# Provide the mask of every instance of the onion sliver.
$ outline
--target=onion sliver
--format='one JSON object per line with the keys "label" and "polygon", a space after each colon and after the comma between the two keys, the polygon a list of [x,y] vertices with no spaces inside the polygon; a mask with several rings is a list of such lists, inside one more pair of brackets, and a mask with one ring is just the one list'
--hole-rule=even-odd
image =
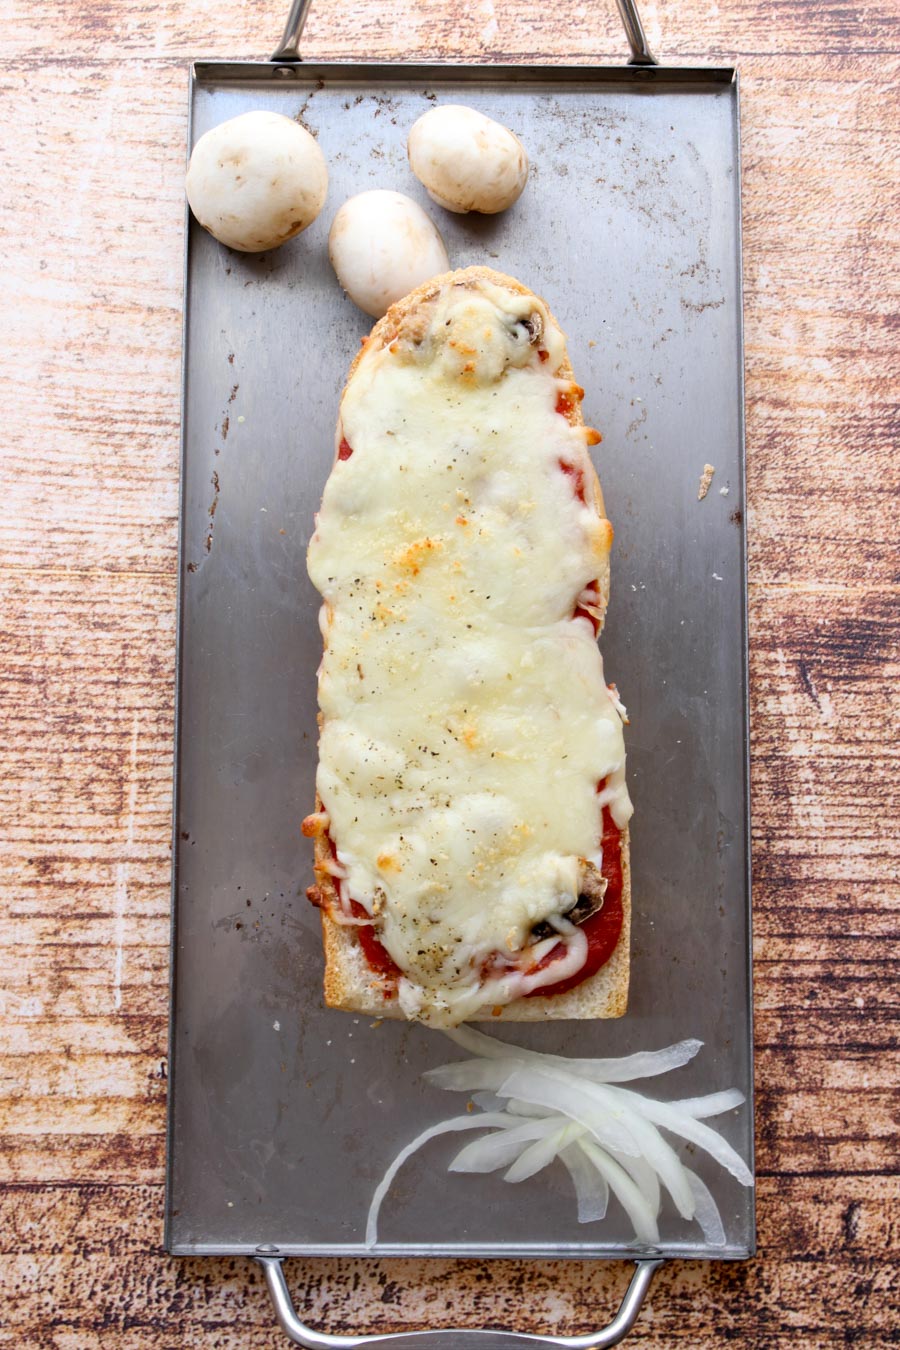
{"label": "onion sliver", "polygon": [[[631,1147],[623,1150],[619,1145],[611,1144],[614,1150],[626,1156],[643,1158],[652,1169],[652,1179],[645,1190],[648,1195],[655,1196],[654,1212],[658,1212],[659,1194],[656,1173],[666,1186],[682,1217],[689,1219],[693,1216],[693,1199],[684,1174],[684,1168],[671,1147],[661,1136],[655,1126],[635,1111],[625,1109],[623,1103],[624,1095],[620,1089],[595,1083],[585,1083],[582,1090],[587,1099],[611,1114],[630,1135]],[[557,1109],[569,1114],[561,1095],[557,1094]],[[607,1139],[598,1141],[609,1144]]]}
{"label": "onion sliver", "polygon": [[400,1153],[377,1188],[370,1210],[366,1242],[375,1245],[379,1207],[399,1168],[410,1155],[437,1135],[458,1130],[489,1129],[494,1132],[465,1145],[450,1163],[450,1171],[486,1173],[506,1168],[504,1179],[513,1183],[530,1179],[558,1158],[568,1171],[575,1189],[579,1222],[597,1222],[606,1216],[610,1191],[629,1215],[638,1243],[658,1246],[662,1187],[666,1189],[682,1219],[697,1221],[710,1247],[722,1247],[727,1241],[722,1219],[708,1187],[682,1160],[662,1131],[700,1147],[744,1185],[752,1184],[751,1173],[734,1148],[702,1120],[734,1109],[745,1101],[741,1092],[729,1090],[668,1102],[655,1100],[635,1090],[617,1086],[639,1077],[655,1076],[686,1064],[702,1048],[700,1040],[686,1040],[661,1050],[636,1053],[620,1059],[572,1059],[517,1047],[465,1026],[443,1032],[472,1057],[426,1071],[425,1080],[446,1090],[471,1093],[482,1114],[457,1117],[426,1130]]}
{"label": "onion sliver", "polygon": [[535,1057],[541,1058],[540,1052],[531,1051],[523,1047],[517,1047],[495,1039],[465,1024],[454,1028],[443,1029],[443,1034],[468,1052],[480,1058],[491,1059],[514,1058],[525,1059]]}
{"label": "onion sliver", "polygon": [[509,1165],[532,1143],[558,1131],[560,1127],[558,1119],[551,1118],[547,1120],[531,1121],[493,1133],[466,1145],[449,1164],[448,1170],[456,1172],[490,1172]]}
{"label": "onion sliver", "polygon": [[542,1138],[537,1140],[523,1151],[504,1176],[504,1180],[511,1183],[516,1183],[526,1180],[535,1175],[554,1160],[560,1151],[573,1138],[573,1131],[581,1134],[580,1127],[567,1124]]}
{"label": "onion sliver", "polygon": [[648,1199],[620,1164],[613,1159],[606,1151],[591,1141],[583,1140],[580,1145],[589,1159],[609,1184],[610,1188],[620,1201],[630,1218],[638,1240],[653,1245],[659,1243],[659,1233],[655,1215]]}
{"label": "onion sliver", "polygon": [[497,1126],[505,1128],[510,1120],[502,1113],[484,1114],[476,1117],[470,1116],[455,1117],[428,1128],[402,1149],[390,1165],[376,1189],[371,1202],[367,1219],[365,1244],[369,1249],[377,1244],[377,1221],[383,1199],[404,1162],[430,1140],[443,1134],[472,1129],[482,1129]]}
{"label": "onion sliver", "polygon": [[709,1190],[699,1176],[689,1169],[684,1169],[693,1194],[695,1203],[694,1216],[700,1225],[706,1240],[711,1246],[726,1246],[726,1238],[724,1228],[718,1208]]}
{"label": "onion sliver", "polygon": [[544,1118],[559,1114],[554,1108],[542,1106],[532,1102],[527,1102],[512,1098],[502,1102],[497,1098],[501,1108],[504,1107],[511,1114],[526,1117]]}
{"label": "onion sliver", "polygon": [[629,1100],[645,1118],[703,1149],[744,1185],[752,1185],[753,1178],[746,1165],[733,1148],[716,1132],[701,1122],[676,1110],[671,1104],[654,1101],[639,1094],[620,1089],[621,1095]]}
{"label": "onion sliver", "polygon": [[484,1111],[503,1111],[505,1104],[493,1092],[485,1090],[476,1092],[472,1094],[472,1102]]}
{"label": "onion sliver", "polygon": [[639,1150],[632,1137],[621,1123],[614,1118],[606,1106],[593,1100],[586,1090],[592,1085],[571,1081],[566,1077],[534,1068],[530,1065],[514,1071],[498,1090],[498,1095],[516,1097],[551,1108],[584,1126],[600,1144],[637,1157]]}
{"label": "onion sliver", "polygon": [[645,1199],[655,1219],[658,1219],[661,1206],[661,1194],[659,1182],[656,1172],[643,1158],[617,1154],[610,1154],[629,1175]]}
{"label": "onion sliver", "polygon": [[687,1219],[692,1218],[694,1208],[693,1197],[685,1175],[685,1168],[670,1145],[662,1137],[654,1125],[635,1114],[630,1124],[636,1142],[640,1148],[642,1157],[666,1187],[681,1216]]}
{"label": "onion sliver", "polygon": [[522,1067],[528,1062],[518,1057],[510,1057],[501,1059],[472,1059],[445,1065],[426,1071],[423,1076],[427,1082],[447,1090],[468,1091],[488,1089],[494,1091],[515,1068]]}
{"label": "onion sliver", "polygon": [[698,1097],[670,1102],[671,1107],[697,1119],[711,1117],[724,1113],[742,1105],[745,1100],[744,1094],[735,1089],[731,1089]]}
{"label": "onion sliver", "polygon": [[648,1077],[658,1076],[688,1063],[702,1048],[703,1042],[696,1039],[688,1039],[659,1050],[638,1052],[620,1058],[602,1059],[569,1058],[513,1046],[493,1038],[465,1025],[443,1031],[451,1040],[478,1057],[493,1059],[514,1058],[543,1061],[552,1060],[560,1066],[599,1082],[621,1082]]}
{"label": "onion sliver", "polygon": [[577,1203],[577,1215],[579,1223],[586,1223],[600,1221],[606,1217],[609,1195],[609,1187],[605,1177],[598,1172],[582,1149],[576,1145],[569,1145],[558,1155],[569,1172],[574,1186]]}

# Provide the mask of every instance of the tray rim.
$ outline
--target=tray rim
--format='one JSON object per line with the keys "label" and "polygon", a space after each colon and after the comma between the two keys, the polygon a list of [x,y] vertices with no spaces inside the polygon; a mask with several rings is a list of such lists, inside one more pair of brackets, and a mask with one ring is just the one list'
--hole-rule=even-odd
{"label": "tray rim", "polygon": [[486,1243],[423,1244],[411,1250],[409,1244],[285,1244],[280,1246],[172,1241],[174,1128],[175,1002],[177,959],[178,830],[180,799],[179,749],[181,737],[186,518],[184,504],[187,461],[188,328],[189,324],[190,210],[185,201],[182,280],[183,302],[181,333],[177,575],[172,804],[168,1003],[168,1036],[163,1248],[169,1256],[261,1256],[313,1259],[393,1259],[588,1260],[625,1261],[681,1259],[704,1262],[750,1260],[757,1254],[755,1111],[755,1050],[753,984],[753,915],[750,752],[749,577],[746,519],[746,428],[744,286],[740,73],[736,66],[691,66],[525,63],[305,61],[203,59],[189,66],[185,163],[189,158],[193,140],[195,94],[199,89],[215,84],[269,81],[276,86],[314,82],[418,82],[524,84],[531,82],[568,86],[621,83],[650,94],[652,85],[682,86],[686,94],[710,94],[710,87],[729,91],[734,103],[737,274],[738,410],[737,444],[741,494],[745,514],[741,529],[741,636],[742,650],[745,919],[748,991],[747,1016],[750,1105],[754,1128],[750,1132],[748,1165],[754,1179],[749,1241],[702,1253],[684,1242],[641,1248],[610,1244],[507,1244],[501,1249]]}
{"label": "tray rim", "polygon": [[540,1244],[505,1245],[501,1250],[484,1243],[424,1244],[412,1251],[402,1244],[380,1243],[371,1249],[360,1243],[351,1245],[333,1244],[310,1245],[294,1244],[266,1244],[182,1243],[165,1245],[167,1254],[173,1256],[233,1257],[237,1256],[313,1260],[321,1259],[420,1260],[440,1259],[616,1261],[683,1260],[708,1262],[749,1260],[756,1254],[756,1241],[749,1244],[731,1244],[715,1252],[697,1252],[689,1243],[671,1243],[645,1248],[611,1245],[559,1244],[552,1249]]}
{"label": "tray rim", "polygon": [[241,83],[268,77],[278,84],[342,78],[349,81],[382,79],[392,83],[425,79],[470,82],[494,79],[497,83],[558,82],[565,84],[588,83],[621,83],[651,86],[655,84],[711,84],[727,86],[737,84],[738,72],[735,66],[640,66],[579,63],[374,62],[354,61],[233,61],[216,59],[194,61],[190,68],[191,98],[195,86],[217,81]]}

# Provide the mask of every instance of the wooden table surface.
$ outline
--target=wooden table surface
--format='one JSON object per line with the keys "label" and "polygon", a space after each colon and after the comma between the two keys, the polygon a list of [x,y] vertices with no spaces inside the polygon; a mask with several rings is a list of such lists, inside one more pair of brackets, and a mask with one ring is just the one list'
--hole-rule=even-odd
{"label": "wooden table surface", "polygon": [[[0,707],[3,889],[0,1345],[64,1350],[273,1349],[282,1344],[256,1271],[247,1260],[170,1260],[161,1249],[164,1131],[184,157],[189,59],[267,56],[285,18],[276,0],[76,0],[56,7],[4,0],[0,70],[4,99],[5,356],[0,366],[4,410]],[[897,1345],[896,967],[889,963],[898,889],[898,567],[895,345],[898,247],[898,4],[883,0],[849,8],[843,1],[674,0],[643,5],[651,46],[672,63],[736,62],[742,72],[753,761],[760,1256],[745,1265],[676,1264],[660,1273],[632,1341],[647,1347]],[[290,1267],[309,1319],[333,1331],[458,1322],[586,1331],[623,1288],[624,1270],[566,1263],[510,1264],[325,1261]],[[625,54],[614,12],[570,0],[317,1],[307,29],[307,55],[576,61]]]}

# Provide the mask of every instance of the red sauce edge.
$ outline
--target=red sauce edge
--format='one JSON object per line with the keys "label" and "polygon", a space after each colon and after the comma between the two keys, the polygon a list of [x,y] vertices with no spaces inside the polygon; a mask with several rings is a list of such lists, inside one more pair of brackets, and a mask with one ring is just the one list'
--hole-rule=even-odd
{"label": "red sauce edge", "polygon": [[[587,958],[583,967],[570,977],[534,990],[524,997],[552,997],[569,991],[591,977],[610,959],[620,939],[624,918],[622,901],[623,883],[621,833],[615,823],[608,807],[603,807],[602,874],[607,883],[603,907],[580,925],[588,940]],[[402,972],[375,934],[374,920],[355,926],[364,956],[374,973],[394,984],[402,976]],[[534,969],[543,970],[564,956],[564,946],[558,943]],[[355,919],[368,919],[368,913],[359,902],[349,899],[349,909]],[[327,839],[333,858],[337,857],[334,841],[328,833]]]}
{"label": "red sauce edge", "polygon": [[[395,981],[402,975],[402,971],[375,935],[373,922],[357,926],[360,945],[368,963],[375,973]],[[349,903],[352,916],[362,919],[369,917],[363,906],[352,898]]]}
{"label": "red sauce edge", "polygon": [[339,446],[338,455],[338,460],[343,461],[348,460],[353,453],[353,450],[346,438],[342,438]]}
{"label": "red sauce edge", "polygon": [[558,462],[563,473],[572,478],[573,491],[578,500],[584,503],[586,502],[584,473],[583,469],[560,458]]}
{"label": "red sauce edge", "polygon": [[[624,920],[621,833],[615,823],[608,807],[603,807],[602,860],[601,874],[608,881],[602,908],[580,925],[587,938],[588,950],[585,963],[581,969],[570,977],[532,991],[524,997],[543,997],[560,995],[576,987],[596,973],[611,957],[619,942]],[[564,947],[560,944],[546,955],[535,969],[542,970],[564,956]]]}
{"label": "red sauce edge", "polygon": [[[374,921],[362,905],[350,897],[348,904],[351,915],[356,919],[369,919],[368,923],[355,925],[361,947],[368,963],[374,972],[395,982],[403,974],[374,933]],[[337,862],[337,851],[334,839],[327,830],[325,836],[332,858]]]}

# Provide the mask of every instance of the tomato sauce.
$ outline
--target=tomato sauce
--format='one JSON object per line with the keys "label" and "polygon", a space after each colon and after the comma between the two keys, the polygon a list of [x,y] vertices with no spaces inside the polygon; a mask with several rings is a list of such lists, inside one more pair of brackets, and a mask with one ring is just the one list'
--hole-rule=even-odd
{"label": "tomato sauce", "polygon": [[[570,977],[534,990],[524,997],[554,996],[568,992],[596,973],[612,956],[621,935],[623,920],[623,882],[621,834],[607,805],[602,813],[602,860],[601,875],[606,879],[607,885],[601,909],[590,915],[580,926],[587,939],[588,949],[585,964]],[[371,969],[393,986],[402,975],[402,971],[376,936],[374,920],[355,926],[363,952]],[[540,972],[562,958],[566,951],[561,942],[549,952],[534,969]],[[358,902],[350,898],[348,908],[355,919],[369,919],[368,911]],[[510,968],[506,962],[485,962],[484,973],[486,977],[497,965],[497,973]],[[332,856],[336,859],[336,849],[330,833],[327,837]]]}
{"label": "tomato sauce", "polygon": [[[580,926],[587,939],[589,949],[583,967],[570,977],[534,990],[524,997],[553,996],[568,992],[596,973],[611,957],[619,941],[623,923],[623,882],[621,833],[613,821],[609,808],[603,807],[602,860],[601,874],[608,881],[601,909],[588,917]],[[542,970],[563,957],[565,950],[561,943],[543,958],[535,969]]]}
{"label": "tomato sauce", "polygon": [[566,475],[571,477],[574,493],[578,500],[584,503],[586,502],[584,473],[583,469],[564,460],[559,459],[559,466]]}
{"label": "tomato sauce", "polygon": [[[374,921],[362,905],[351,897],[348,902],[349,909],[353,918],[369,921],[355,926],[361,947],[368,963],[374,972],[388,979],[394,984],[403,973],[375,935]],[[338,862],[336,845],[330,833],[326,831],[325,836],[332,859]]]}
{"label": "tomato sauce", "polygon": [[338,455],[338,460],[342,461],[346,461],[352,456],[353,450],[346,438],[342,438],[339,446]]}
{"label": "tomato sauce", "polygon": [[[395,982],[403,973],[375,935],[373,922],[358,925],[357,930],[361,947],[368,963],[374,972]],[[351,899],[349,905],[353,917],[361,919],[369,918],[368,913],[360,903]]]}

